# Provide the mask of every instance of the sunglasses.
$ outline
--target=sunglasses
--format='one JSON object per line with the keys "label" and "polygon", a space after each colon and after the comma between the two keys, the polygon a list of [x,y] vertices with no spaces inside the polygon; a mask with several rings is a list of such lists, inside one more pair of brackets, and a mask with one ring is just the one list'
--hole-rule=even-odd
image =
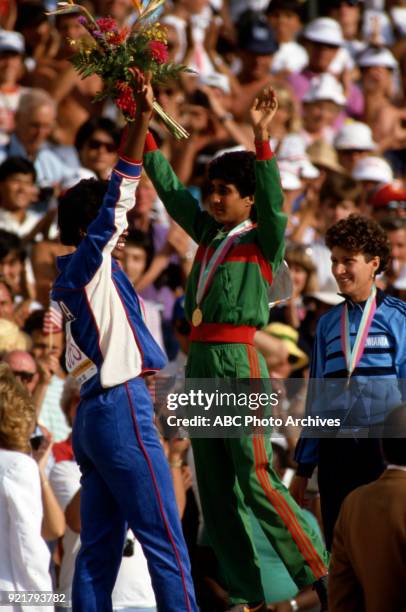
{"label": "sunglasses", "polygon": [[26,371],[13,371],[13,373],[15,377],[20,379],[22,382],[29,383],[34,379],[35,373]]}
{"label": "sunglasses", "polygon": [[390,201],[389,203],[388,201],[387,207],[392,210],[401,209],[406,209],[406,201]]}
{"label": "sunglasses", "polygon": [[88,147],[92,150],[96,150],[101,148],[104,147],[108,153],[112,153],[116,151],[117,147],[115,143],[102,141],[95,139],[90,139],[87,143]]}

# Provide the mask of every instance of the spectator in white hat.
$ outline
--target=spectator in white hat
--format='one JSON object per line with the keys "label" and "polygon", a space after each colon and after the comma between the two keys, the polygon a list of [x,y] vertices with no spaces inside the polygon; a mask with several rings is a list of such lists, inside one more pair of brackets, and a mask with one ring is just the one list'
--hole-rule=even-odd
{"label": "spectator in white hat", "polygon": [[[288,79],[294,90],[297,97],[302,100],[304,96],[310,87],[310,83],[313,77],[331,71],[331,65],[345,42],[341,28],[338,22],[333,19],[322,17],[314,20],[305,27],[302,35],[303,41],[309,56],[309,61],[308,65],[302,72],[290,75]],[[355,84],[351,82],[348,88],[346,106],[346,113],[350,116],[359,118],[363,111],[363,97],[361,91]]]}
{"label": "spectator in white hat", "polygon": [[350,175],[358,160],[368,156],[376,150],[377,146],[373,139],[371,128],[365,123],[353,121],[348,121],[342,127],[337,134],[334,141],[334,145],[338,153],[338,158],[339,162]]}
{"label": "spectator in white hat", "polygon": [[25,45],[24,38],[19,32],[0,30],[0,144],[6,144],[9,140],[9,136],[13,131],[15,126],[14,119],[15,114],[21,96],[27,89],[18,84],[24,73],[24,69],[23,58],[25,50]]}
{"label": "spectator in white hat", "polygon": [[350,53],[353,60],[358,54],[365,49],[366,44],[362,39],[362,13],[363,3],[356,0],[329,0],[326,8],[328,16],[336,20],[340,24],[343,33],[345,49]]}
{"label": "spectator in white hat", "polygon": [[403,123],[406,116],[404,105],[399,101],[395,99],[394,84],[394,75],[398,68],[398,63],[393,55],[387,48],[370,48],[360,56],[358,63],[360,67],[365,99],[365,120],[371,126],[375,140],[379,144],[379,149],[392,163],[397,175],[402,176],[405,171],[405,166],[403,150],[406,146],[406,130]]}
{"label": "spectator in white hat", "polygon": [[382,158],[375,156],[367,156],[357,162],[353,170],[352,175],[353,179],[361,182],[364,188],[364,191],[367,192],[374,189],[381,183],[387,184],[392,182],[394,178],[392,169],[388,163]]}
{"label": "spectator in white hat", "polygon": [[303,98],[304,109],[303,110],[303,129],[302,134],[305,140],[307,146],[318,140],[323,140],[330,144],[332,143],[336,132],[336,121],[346,102],[346,98],[342,86],[335,77],[327,73],[325,73],[317,77],[314,77],[310,83],[310,87]]}

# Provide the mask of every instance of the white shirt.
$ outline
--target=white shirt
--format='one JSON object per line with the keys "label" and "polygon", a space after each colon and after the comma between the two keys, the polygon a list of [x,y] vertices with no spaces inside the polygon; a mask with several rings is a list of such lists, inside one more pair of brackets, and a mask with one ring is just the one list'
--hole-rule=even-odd
{"label": "white shirt", "polygon": [[[156,604],[146,561],[141,546],[138,541],[134,540],[134,554],[130,557],[123,557],[113,593],[112,598],[114,609],[134,607],[145,608],[154,608]],[[50,476],[50,482],[59,503],[64,511],[80,487],[80,470],[75,461],[60,461],[53,466]],[[67,526],[63,540],[64,553],[61,565],[58,591],[66,595],[66,603],[64,607],[71,607],[71,589],[76,557],[80,547],[80,537]],[[133,532],[128,532],[128,538],[134,539]]]}
{"label": "white shirt", "polygon": [[[39,473],[37,465],[31,457],[19,452],[0,449],[0,532],[1,536],[0,557],[0,591],[53,591],[49,572],[50,554],[47,546],[41,535],[43,513]],[[19,606],[14,606],[1,607],[2,612],[20,611],[25,612],[53,611],[53,607]]]}
{"label": "white shirt", "polygon": [[0,207],[0,228],[17,235],[20,237],[24,237],[32,231],[42,217],[43,215],[28,209],[24,221],[21,223],[18,222],[11,212]]}

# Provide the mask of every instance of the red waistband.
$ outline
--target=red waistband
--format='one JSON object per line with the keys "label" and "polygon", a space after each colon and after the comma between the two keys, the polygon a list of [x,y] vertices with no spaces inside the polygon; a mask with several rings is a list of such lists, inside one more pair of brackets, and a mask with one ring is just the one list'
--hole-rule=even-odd
{"label": "red waistband", "polygon": [[254,344],[254,337],[256,330],[256,328],[252,326],[239,326],[230,324],[212,323],[203,323],[197,327],[191,326],[190,340],[194,342],[210,342],[233,343]]}

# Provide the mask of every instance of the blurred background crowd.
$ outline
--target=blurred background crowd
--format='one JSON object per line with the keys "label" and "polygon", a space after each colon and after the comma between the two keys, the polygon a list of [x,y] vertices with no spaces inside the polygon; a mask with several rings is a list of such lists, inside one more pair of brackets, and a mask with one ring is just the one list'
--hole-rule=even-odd
{"label": "blurred background crowd", "polygon": [[[286,257],[293,285],[292,298],[270,309],[269,325],[256,335],[258,346],[267,359],[270,374],[286,397],[282,409],[300,415],[304,408],[302,384],[294,398],[287,393],[282,380],[292,376],[305,382],[318,317],[342,299],[330,270],[330,254],[324,242],[325,231],[335,222],[355,213],[376,219],[388,234],[393,254],[389,269],[378,280],[378,285],[391,294],[406,300],[406,1],[399,0],[167,0],[158,18],[167,30],[170,57],[196,71],[155,90],[158,102],[191,133],[188,140],[176,141],[156,118],[152,123],[153,134],[181,180],[204,207],[207,194],[205,175],[208,163],[223,151],[254,148],[248,112],[258,92],[270,84],[276,91],[280,106],[273,122],[271,145],[278,158],[288,223]],[[112,101],[92,102],[102,83],[96,75],[81,80],[70,63],[75,40],[87,34],[73,13],[49,17],[44,13],[55,8],[54,0],[0,0],[0,357],[25,386],[33,404],[37,427],[31,443],[41,478],[36,489],[30,476],[19,485],[43,503],[42,535],[52,543],[52,581],[69,597],[75,554],[78,549],[80,485],[69,436],[79,396],[77,384],[67,376],[64,360],[64,333],[60,316],[49,307],[49,292],[56,273],[56,257],[70,251],[59,243],[56,222],[58,196],[82,178],[107,179],[117,159],[123,120]],[[168,218],[150,181],[143,174],[129,222],[124,268],[144,301],[146,318],[152,333],[169,357],[166,374],[182,376],[188,345],[188,324],[184,317],[182,294],[197,245]],[[199,506],[188,442],[181,435],[165,443],[194,568],[202,610],[226,610],[227,596],[221,585],[221,573],[199,527]],[[154,599],[141,549],[130,533],[115,594],[115,608],[154,609]],[[281,603],[298,594],[274,552],[260,548],[271,610],[290,610]],[[96,16],[112,16],[120,26],[133,24],[135,11],[132,0],[82,0]],[[299,431],[275,440],[275,466],[287,480],[294,467],[291,456]],[[0,449],[23,450],[28,440],[7,442],[10,430],[7,413],[0,418]],[[318,521],[317,488],[313,481],[308,503]],[[318,599],[311,592],[302,594],[302,609],[313,609]],[[37,541],[34,565],[47,557],[47,551]],[[46,591],[48,574],[43,578]]]}

